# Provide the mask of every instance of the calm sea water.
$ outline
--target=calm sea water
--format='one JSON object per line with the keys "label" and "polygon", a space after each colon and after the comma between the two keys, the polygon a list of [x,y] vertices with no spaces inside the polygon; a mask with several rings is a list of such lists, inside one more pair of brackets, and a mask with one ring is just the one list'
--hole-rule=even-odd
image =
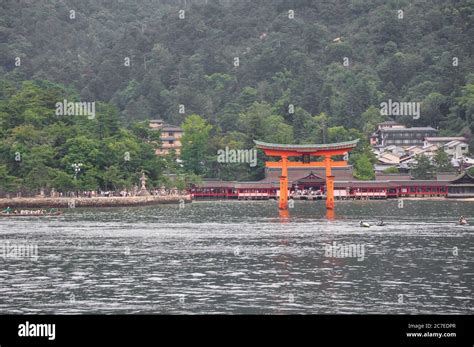
{"label": "calm sea water", "polygon": [[[335,219],[326,220],[324,202],[296,202],[288,217],[279,217],[276,201],[246,202],[229,201],[217,202],[195,202],[180,209],[178,205],[112,209],[69,209],[60,217],[0,219],[0,314],[31,313],[75,314],[87,313],[206,314],[217,313],[240,314],[373,314],[403,314],[473,313],[473,282],[474,226],[458,226],[454,223],[462,214],[474,225],[474,202],[438,201],[404,201],[404,208],[398,208],[397,201],[337,201]],[[359,220],[374,222],[381,217],[388,224],[384,227],[360,228]],[[31,253],[16,258],[11,250],[22,245],[31,246]],[[344,252],[340,253],[327,245],[340,247]]]}

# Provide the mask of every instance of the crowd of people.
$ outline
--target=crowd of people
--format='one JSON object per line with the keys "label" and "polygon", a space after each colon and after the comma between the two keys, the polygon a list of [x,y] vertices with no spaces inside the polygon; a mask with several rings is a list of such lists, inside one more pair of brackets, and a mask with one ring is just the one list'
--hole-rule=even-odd
{"label": "crowd of people", "polygon": [[[132,190],[110,191],[101,191],[103,190],[95,191],[91,190],[91,191],[64,192],[51,192],[51,197],[55,197],[82,198],[107,197],[130,197],[139,196],[140,191],[136,190]],[[179,195],[186,194],[186,191],[182,190],[174,189],[168,189],[163,188],[159,189],[154,189],[149,191],[150,195],[161,196],[175,196]]]}
{"label": "crowd of people", "polygon": [[[58,198],[84,198],[107,197],[133,197],[142,195],[141,190],[136,187],[131,189],[125,189],[117,191],[111,190],[96,190],[74,191],[57,191],[53,189],[49,191],[41,189],[40,194],[32,192],[19,192],[15,195],[8,193],[3,194],[0,190],[0,198],[4,197],[10,199],[14,197],[19,198],[45,197]],[[179,196],[188,194],[187,190],[182,190],[175,188],[162,188],[149,189],[148,191],[151,195],[158,196]]]}
{"label": "crowd of people", "polygon": [[307,189],[296,189],[290,192],[290,196],[292,197],[303,196],[319,196],[323,194],[323,191],[321,190],[315,190],[311,188]]}
{"label": "crowd of people", "polygon": [[13,210],[12,208],[8,207],[6,209],[2,210],[2,213],[6,214],[23,215],[42,215],[50,213],[53,213],[57,210],[55,209],[51,209],[48,211],[44,209],[30,210],[16,210],[18,209]]}

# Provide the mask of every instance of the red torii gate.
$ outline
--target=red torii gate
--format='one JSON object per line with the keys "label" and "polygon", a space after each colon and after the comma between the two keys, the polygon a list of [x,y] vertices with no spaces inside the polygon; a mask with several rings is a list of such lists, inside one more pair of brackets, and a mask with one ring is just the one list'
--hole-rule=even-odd
{"label": "red torii gate", "polygon": [[[300,145],[282,144],[275,144],[258,141],[255,141],[256,147],[263,150],[267,156],[279,157],[282,159],[277,162],[266,161],[266,167],[271,168],[281,168],[282,172],[280,179],[280,187],[279,208],[285,211],[288,207],[288,167],[296,167],[300,168],[311,167],[325,167],[326,171],[326,208],[331,210],[334,209],[334,177],[331,172],[332,167],[348,166],[346,161],[333,161],[330,156],[339,155],[343,155],[356,147],[359,139],[352,141],[328,144],[304,144]],[[319,162],[310,162],[310,156],[323,156],[325,161]],[[292,162],[288,161],[288,157],[302,157],[302,162]]]}

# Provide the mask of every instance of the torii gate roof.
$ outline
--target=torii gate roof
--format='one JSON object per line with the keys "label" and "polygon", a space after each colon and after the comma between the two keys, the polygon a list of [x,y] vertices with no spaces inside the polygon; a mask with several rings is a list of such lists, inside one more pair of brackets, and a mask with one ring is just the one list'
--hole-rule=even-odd
{"label": "torii gate roof", "polygon": [[257,148],[268,151],[286,152],[290,152],[298,154],[313,153],[331,151],[351,150],[351,149],[355,148],[360,139],[355,139],[355,140],[344,142],[325,144],[279,144],[269,143],[253,140]]}

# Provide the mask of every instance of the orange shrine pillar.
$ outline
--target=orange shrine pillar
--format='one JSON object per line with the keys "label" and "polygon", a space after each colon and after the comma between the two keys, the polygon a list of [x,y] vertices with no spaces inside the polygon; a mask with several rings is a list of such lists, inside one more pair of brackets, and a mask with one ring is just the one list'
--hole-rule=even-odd
{"label": "orange shrine pillar", "polygon": [[280,190],[279,205],[279,209],[284,210],[288,209],[288,157],[286,156],[282,156],[282,161],[281,159],[282,165],[282,173],[280,177]]}
{"label": "orange shrine pillar", "polygon": [[326,180],[326,208],[329,209],[334,209],[334,177],[331,172],[331,166],[332,162],[331,157],[330,155],[326,155],[325,158]]}

